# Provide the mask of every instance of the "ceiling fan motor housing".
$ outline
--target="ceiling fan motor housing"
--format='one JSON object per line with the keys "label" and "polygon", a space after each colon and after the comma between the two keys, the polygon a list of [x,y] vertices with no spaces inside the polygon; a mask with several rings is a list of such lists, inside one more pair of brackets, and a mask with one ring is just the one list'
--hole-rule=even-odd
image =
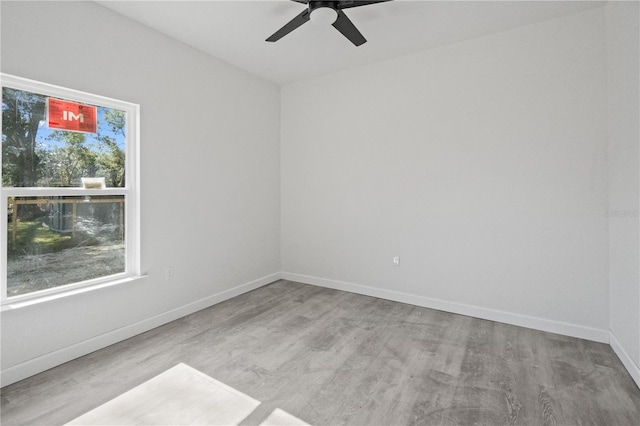
{"label": "ceiling fan motor housing", "polygon": [[312,12],[317,9],[322,7],[326,8],[330,8],[334,10],[338,10],[338,1],[325,1],[313,0],[308,3],[309,8],[309,12]]}

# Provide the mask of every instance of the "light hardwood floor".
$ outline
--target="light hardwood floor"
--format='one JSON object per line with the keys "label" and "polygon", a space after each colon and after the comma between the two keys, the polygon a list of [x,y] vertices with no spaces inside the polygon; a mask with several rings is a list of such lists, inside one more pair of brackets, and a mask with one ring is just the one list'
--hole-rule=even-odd
{"label": "light hardwood floor", "polygon": [[243,424],[257,425],[278,407],[312,425],[518,425],[640,425],[640,391],[609,346],[607,345],[339,291],[285,281],[279,281],[1,389],[1,421],[3,425],[64,424],[182,362],[262,402]]}

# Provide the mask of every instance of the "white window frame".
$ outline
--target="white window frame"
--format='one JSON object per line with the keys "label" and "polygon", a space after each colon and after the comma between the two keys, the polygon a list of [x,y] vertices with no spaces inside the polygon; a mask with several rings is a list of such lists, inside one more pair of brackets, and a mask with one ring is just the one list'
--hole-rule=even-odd
{"label": "white window frame", "polygon": [[[1,87],[8,87],[81,103],[96,105],[122,110],[127,113],[126,141],[125,146],[125,187],[118,188],[88,189],[80,187],[61,188],[47,187],[0,187],[0,304],[3,309],[19,307],[23,301],[28,304],[44,301],[110,285],[128,282],[140,276],[140,201],[139,184],[140,180],[139,159],[139,124],[140,110],[139,105],[62,87],[27,79],[0,72]],[[124,196],[125,202],[125,271],[121,273],[14,296],[7,297],[7,258],[8,236],[7,217],[8,198],[13,197],[36,197],[39,196]],[[0,164],[2,164],[2,155],[0,151]],[[0,129],[2,126],[2,120],[0,116]]]}

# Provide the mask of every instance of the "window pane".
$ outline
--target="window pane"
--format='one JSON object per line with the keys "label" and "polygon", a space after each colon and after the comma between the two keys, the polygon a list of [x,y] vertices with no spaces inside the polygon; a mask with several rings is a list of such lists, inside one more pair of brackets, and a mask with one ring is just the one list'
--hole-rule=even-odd
{"label": "window pane", "polygon": [[121,195],[117,196],[65,197],[23,197],[9,198],[8,206],[7,295],[9,297],[125,272],[124,217],[125,197]]}
{"label": "window pane", "polygon": [[[83,104],[7,87],[2,87],[2,186],[7,187],[80,187],[83,177],[103,177],[107,187],[124,187],[125,171],[125,153],[127,116],[125,112],[117,109]],[[94,111],[95,115],[89,114],[88,110]]]}

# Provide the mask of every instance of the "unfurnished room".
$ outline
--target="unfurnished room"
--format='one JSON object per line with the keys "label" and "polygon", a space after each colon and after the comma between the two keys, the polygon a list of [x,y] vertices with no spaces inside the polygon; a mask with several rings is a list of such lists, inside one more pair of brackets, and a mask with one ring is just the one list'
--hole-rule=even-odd
{"label": "unfurnished room", "polygon": [[640,1],[423,1],[401,0],[331,1],[299,0],[223,1],[0,1],[0,80],[2,87],[2,164],[0,248],[0,423],[11,425],[640,425]]}

